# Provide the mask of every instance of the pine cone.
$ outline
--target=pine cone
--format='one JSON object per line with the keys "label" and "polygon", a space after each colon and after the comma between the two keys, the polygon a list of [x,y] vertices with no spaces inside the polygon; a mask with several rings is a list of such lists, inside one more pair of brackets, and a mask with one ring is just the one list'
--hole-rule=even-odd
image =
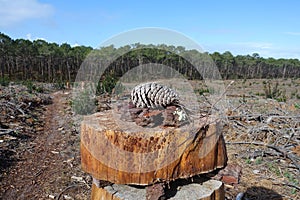
{"label": "pine cone", "polygon": [[131,92],[131,99],[133,103],[136,107],[143,108],[155,108],[160,106],[165,107],[169,105],[175,105],[179,103],[179,101],[177,93],[172,90],[172,89],[165,86],[160,85],[156,83],[143,83],[133,88]]}

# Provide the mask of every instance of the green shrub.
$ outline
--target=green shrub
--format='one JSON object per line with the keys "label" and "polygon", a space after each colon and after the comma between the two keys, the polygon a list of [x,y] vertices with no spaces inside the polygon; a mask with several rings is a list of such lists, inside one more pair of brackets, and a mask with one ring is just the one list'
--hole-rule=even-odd
{"label": "green shrub", "polygon": [[200,88],[202,89],[197,89],[196,92],[200,94],[198,95],[203,95],[205,93],[209,93],[209,89],[207,88]]}
{"label": "green shrub", "polygon": [[6,76],[2,77],[0,77],[0,85],[4,86],[8,86],[10,82],[8,77]]}
{"label": "green shrub", "polygon": [[111,94],[114,90],[114,89],[116,86],[118,79],[114,76],[109,74],[105,76],[104,79],[97,84],[96,93],[96,95],[105,94]]}
{"label": "green shrub", "polygon": [[44,91],[44,87],[42,86],[38,86],[35,84],[30,80],[25,80],[27,81],[23,81],[22,84],[26,86],[28,90],[29,93],[37,92],[39,93],[43,93]]}
{"label": "green shrub", "polygon": [[92,96],[90,91],[88,90],[86,90],[78,94],[73,97],[72,101],[70,101],[70,105],[71,105],[75,113],[78,114],[83,115],[92,114],[95,110],[97,103],[96,99],[93,97]]}
{"label": "green shrub", "polygon": [[263,159],[262,157],[257,157],[255,161],[255,164],[258,165],[262,163]]}
{"label": "green shrub", "polygon": [[296,97],[298,90],[297,92],[297,88],[296,90],[292,91],[290,97],[291,99]]}
{"label": "green shrub", "polygon": [[44,93],[45,91],[44,87],[42,86],[37,86],[35,90],[36,92],[40,93]]}
{"label": "green shrub", "polygon": [[275,99],[279,102],[286,102],[287,100],[287,99],[286,95],[283,95]]}
{"label": "green shrub", "polygon": [[55,83],[54,84],[54,88],[58,90],[64,90],[65,89],[65,85],[64,82],[60,81],[59,81]]}
{"label": "green shrub", "polygon": [[32,93],[36,88],[36,87],[31,80],[25,80],[27,81],[23,81],[22,84],[27,87],[29,93]]}
{"label": "green shrub", "polygon": [[265,96],[265,93],[256,92],[255,95],[258,96]]}
{"label": "green shrub", "polygon": [[264,86],[265,97],[268,98],[275,99],[281,96],[282,92],[279,89],[279,84],[277,81],[276,83],[272,88],[271,83],[270,81],[266,82],[263,82]]}

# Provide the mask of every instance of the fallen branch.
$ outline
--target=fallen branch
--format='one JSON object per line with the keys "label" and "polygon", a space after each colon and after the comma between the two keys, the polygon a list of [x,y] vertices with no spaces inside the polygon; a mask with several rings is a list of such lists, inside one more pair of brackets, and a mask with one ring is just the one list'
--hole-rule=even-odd
{"label": "fallen branch", "polygon": [[73,185],[67,186],[67,187],[63,189],[57,197],[56,200],[59,200],[60,198],[63,194],[65,192],[70,189],[74,187],[81,187],[86,185],[84,184],[75,184]]}
{"label": "fallen branch", "polygon": [[21,109],[20,108],[20,107],[15,104],[11,102],[8,102],[6,103],[12,106],[16,108],[15,109],[21,113],[23,115],[25,115],[25,112]]}
{"label": "fallen branch", "polygon": [[219,110],[219,109],[215,107],[218,102],[222,100],[228,91],[228,90],[230,87],[234,82],[235,81],[231,81],[226,87],[225,89],[218,99],[212,104],[211,109],[211,111],[214,107],[218,112]]}
{"label": "fallen branch", "polygon": [[276,185],[283,185],[291,187],[296,189],[300,191],[300,187],[297,186],[293,184],[287,183],[273,183]]}
{"label": "fallen branch", "polygon": [[226,144],[232,145],[241,144],[247,144],[251,145],[264,146],[272,149],[280,153],[285,157],[289,158],[296,167],[300,172],[300,163],[299,165],[296,159],[298,159],[294,157],[297,157],[291,153],[288,153],[284,148],[273,145],[267,144],[260,142],[227,142]]}
{"label": "fallen branch", "polygon": [[13,132],[15,131],[11,129],[0,129],[0,136],[12,133]]}
{"label": "fallen branch", "polygon": [[228,116],[226,117],[230,120],[236,120],[247,119],[247,121],[257,121],[262,120],[267,123],[270,123],[272,119],[276,119],[274,118],[281,119],[299,119],[300,117],[299,115],[285,115],[287,116],[281,115],[271,115],[253,114],[245,114],[241,115],[236,115]]}

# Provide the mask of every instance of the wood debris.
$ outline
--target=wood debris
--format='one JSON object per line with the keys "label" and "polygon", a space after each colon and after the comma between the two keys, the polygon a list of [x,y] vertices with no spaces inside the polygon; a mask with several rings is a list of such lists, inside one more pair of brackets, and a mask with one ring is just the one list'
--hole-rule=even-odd
{"label": "wood debris", "polygon": [[37,134],[41,131],[43,131],[44,121],[42,117],[45,109],[45,106],[52,103],[52,100],[49,94],[40,93],[36,92],[29,92],[26,86],[20,85],[11,85],[7,87],[0,86],[0,140],[2,141],[0,144],[0,163],[4,163],[0,165],[0,171],[5,170],[6,167],[10,165],[9,163],[13,161],[11,155],[16,154],[14,150],[20,144],[22,140],[30,138],[33,134]]}

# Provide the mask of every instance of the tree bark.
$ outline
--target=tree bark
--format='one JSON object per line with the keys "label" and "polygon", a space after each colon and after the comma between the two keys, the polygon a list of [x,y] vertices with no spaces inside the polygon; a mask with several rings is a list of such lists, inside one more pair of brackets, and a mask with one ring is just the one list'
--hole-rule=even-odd
{"label": "tree bark", "polygon": [[143,129],[138,127],[132,122],[127,122],[123,124],[116,119],[112,109],[104,112],[94,114],[85,118],[81,127],[81,161],[83,170],[89,173],[96,179],[108,181],[119,184],[126,184],[147,185],[152,184],[158,181],[169,181],[181,178],[187,178],[196,175],[213,171],[216,169],[225,167],[227,162],[227,157],[225,143],[223,137],[220,133],[220,124],[218,121],[212,122],[205,118],[202,119],[195,133],[188,132],[184,127],[174,128],[159,128]]}

